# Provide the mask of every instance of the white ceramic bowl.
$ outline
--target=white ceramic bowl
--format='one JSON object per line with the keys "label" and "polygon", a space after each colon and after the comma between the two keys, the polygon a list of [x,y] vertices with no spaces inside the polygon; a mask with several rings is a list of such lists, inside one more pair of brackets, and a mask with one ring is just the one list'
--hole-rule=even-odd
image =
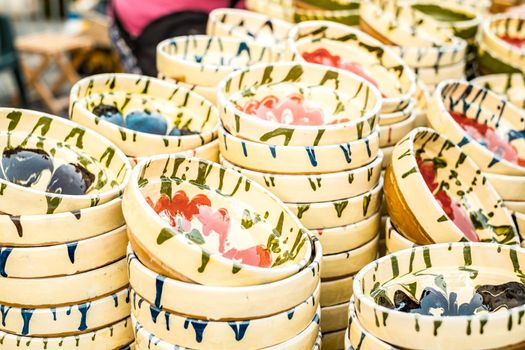
{"label": "white ceramic bowl", "polygon": [[360,323],[356,315],[354,299],[352,298],[349,304],[349,316],[347,332],[345,336],[345,345],[345,349],[354,348],[364,350],[397,350],[397,348],[382,341],[366,330]]}
{"label": "white ceramic bowl", "polygon": [[321,282],[321,307],[325,307],[329,306],[336,305],[346,302],[351,298],[352,294],[353,276],[348,276],[337,279],[332,279]]}
{"label": "white ceramic bowl", "polygon": [[455,64],[438,66],[437,68],[433,67],[415,67],[414,71],[418,78],[430,87],[438,84],[444,80],[457,79],[465,79],[465,73],[466,63],[463,61],[461,61]]}
{"label": "white ceramic bowl", "polygon": [[513,176],[485,173],[487,179],[494,187],[503,200],[508,201],[525,201],[525,176]]}
{"label": "white ceramic bowl", "polygon": [[523,73],[514,73],[506,74],[502,73],[500,74],[493,74],[481,76],[471,80],[471,83],[490,90],[502,97],[507,99],[518,107],[524,109],[525,107],[525,81]]}
{"label": "white ceramic bowl", "polygon": [[416,244],[406,238],[401,234],[397,230],[392,224],[390,218],[386,218],[385,227],[386,248],[389,253],[393,253],[402,250],[411,248],[417,246]]}
{"label": "white ceramic bowl", "polygon": [[161,73],[158,74],[158,79],[169,81],[189,90],[194,92],[203,97],[216,106],[216,94],[217,90],[216,87],[211,87],[186,83],[181,81],[177,81],[173,79],[168,77]]}
{"label": "white ceramic bowl", "polygon": [[414,111],[408,118],[398,123],[393,124],[385,126],[380,126],[380,138],[379,143],[381,148],[393,146],[398,142],[415,127],[416,120],[417,116]]}
{"label": "white ceramic bowl", "polygon": [[415,112],[414,109],[416,106],[416,99],[412,98],[409,102],[407,106],[402,110],[390,113],[386,113],[380,114],[379,123],[381,127],[390,125],[398,123],[403,121],[407,119]]}
{"label": "white ceramic bowl", "polygon": [[520,213],[525,213],[525,201],[505,201],[504,203],[506,207],[510,210]]}

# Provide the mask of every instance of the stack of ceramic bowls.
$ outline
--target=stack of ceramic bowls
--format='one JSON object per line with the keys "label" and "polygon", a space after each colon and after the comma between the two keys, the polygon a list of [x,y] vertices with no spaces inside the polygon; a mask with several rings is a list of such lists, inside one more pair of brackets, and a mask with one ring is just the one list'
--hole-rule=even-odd
{"label": "stack of ceramic bowls", "polygon": [[470,81],[471,83],[485,88],[492,91],[501,97],[506,99],[511,102],[516,106],[522,109],[525,109],[525,76],[521,73],[512,73],[508,74],[502,73],[500,74],[494,74],[481,76]]}
{"label": "stack of ceramic bowls", "polygon": [[83,79],[73,86],[70,96],[70,118],[106,137],[126,154],[134,165],[143,158],[161,154],[171,154],[181,152],[218,162],[218,143],[217,139],[218,112],[214,105],[201,96],[185,88],[173,83],[150,77],[130,74],[100,74]]}
{"label": "stack of ceramic bowls", "polygon": [[523,73],[525,70],[525,53],[524,46],[525,25],[524,27],[525,17],[522,15],[510,15],[506,14],[493,16],[483,22],[478,44],[479,46],[478,59],[481,72],[485,74],[498,73]]}
{"label": "stack of ceramic bowls", "polygon": [[118,349],[133,342],[125,254],[127,239],[121,208],[120,196],[131,174],[131,167],[125,155],[107,140],[93,132],[67,120],[39,112],[2,108],[0,114],[2,160],[0,168],[0,283],[0,345],[1,349]]}
{"label": "stack of ceramic bowls", "polygon": [[502,349],[523,349],[525,342],[525,322],[521,322],[525,311],[523,268],[525,264],[525,250],[515,247],[485,243],[451,243],[418,247],[398,252],[380,259],[362,269],[355,278],[353,288],[355,302],[350,302],[348,331],[345,340],[348,349],[376,350],[405,349],[463,349],[467,350]]}
{"label": "stack of ceramic bowls", "polygon": [[360,23],[362,29],[385,44],[392,45],[392,49],[399,54],[408,65],[413,68],[417,76],[432,90],[440,82],[445,79],[461,79],[465,77],[465,61],[467,44],[463,39],[453,36],[452,30],[442,27],[439,23],[429,16],[412,8],[409,4],[399,4],[394,0],[366,0],[361,3],[360,11],[361,19]]}
{"label": "stack of ceramic bowls", "polygon": [[123,209],[131,245],[128,251],[128,260],[131,290],[132,319],[135,331],[137,349],[272,349],[318,349],[320,341],[319,325],[320,315],[320,268],[322,249],[318,240],[310,236],[293,213],[278,199],[258,184],[232,170],[206,160],[178,155],[165,155],[145,160],[136,166],[123,198]]}
{"label": "stack of ceramic bowls", "polygon": [[[381,94],[372,84],[354,74],[320,65],[307,63],[285,62],[270,65],[253,66],[234,73],[221,83],[218,94],[218,100],[223,126],[219,136],[222,163],[257,182],[282,199],[307,228],[312,230],[321,240],[324,253],[321,272],[322,324],[324,349],[340,349],[342,343],[352,275],[368,262],[376,258],[380,217],[378,213],[382,195],[382,181],[380,177],[382,155],[379,150],[379,137],[376,123],[381,104]],[[254,112],[250,106],[256,106]]]}
{"label": "stack of ceramic bowls", "polygon": [[158,44],[157,49],[157,67],[160,78],[174,80],[180,85],[192,90],[215,103],[217,86],[222,79],[234,70],[258,63],[271,63],[279,60],[280,52],[275,48],[263,45],[253,40],[246,41],[237,37],[227,37],[207,35],[196,35],[194,36],[184,36],[168,39]]}

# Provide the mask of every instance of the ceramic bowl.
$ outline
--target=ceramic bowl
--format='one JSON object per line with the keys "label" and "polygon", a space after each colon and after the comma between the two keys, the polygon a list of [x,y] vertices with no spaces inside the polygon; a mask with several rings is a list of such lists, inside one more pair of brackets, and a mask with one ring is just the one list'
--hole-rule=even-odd
{"label": "ceramic bowl", "polygon": [[[299,350],[312,349],[316,346],[319,329],[320,309],[319,306],[317,312],[314,316],[312,321],[308,326],[308,327],[294,337],[280,344],[260,349],[263,350]],[[133,316],[131,316],[134,326],[136,342],[138,349],[161,350],[171,350],[179,345],[169,343],[159,338],[144,328]],[[266,335],[268,335],[268,331],[271,327],[267,331]],[[210,348],[212,349],[218,349],[220,348]],[[205,349],[211,349],[209,348],[202,348]]]}
{"label": "ceramic bowl", "polygon": [[[185,88],[171,82],[145,76],[129,74],[101,74],[82,79],[72,88],[70,96],[70,115],[71,119],[101,134],[116,144],[126,155],[135,157],[152,156],[157,154],[174,153],[195,148],[209,142],[215,138],[217,134],[218,112],[212,103]],[[94,113],[100,104],[116,107],[122,116],[121,122],[98,116]],[[157,114],[144,114],[138,128],[132,124],[136,118],[129,113],[148,111]],[[169,135],[174,128],[190,130],[192,134],[180,136]],[[146,124],[147,119],[152,120]]]}
{"label": "ceramic bowl", "polygon": [[485,173],[485,176],[487,179],[494,187],[503,200],[508,201],[525,201],[525,176],[513,176],[501,175],[497,174]]}
{"label": "ceramic bowl", "polygon": [[46,308],[21,308],[5,305],[0,305],[0,309],[7,310],[2,318],[1,331],[26,336],[38,337],[41,336],[52,336],[76,334],[80,332],[86,332],[101,328],[117,322],[128,317],[130,313],[129,294],[128,287],[112,294],[96,300],[90,301],[84,303]]}
{"label": "ceramic bowl", "polygon": [[391,147],[385,147],[380,150],[384,153],[382,154],[384,154],[383,169],[386,169],[391,163],[392,155],[394,148],[394,146],[389,146]]}
{"label": "ceramic bowl", "polygon": [[[428,128],[417,128],[410,133],[394,147],[391,165],[387,169],[385,177],[385,194],[387,206],[393,225],[408,239],[418,244],[444,243],[468,240],[512,244],[517,244],[518,238],[510,214],[504,207],[502,201],[490,183],[488,183],[475,163],[447,138]],[[437,199],[450,204],[444,208],[452,213],[447,214]],[[427,185],[420,169],[423,169],[429,185]],[[428,186],[432,186],[432,192]]]}
{"label": "ceramic bowl", "polygon": [[133,332],[131,320],[128,317],[114,324],[94,331],[74,335],[51,337],[30,337],[22,336],[0,331],[0,339],[2,339],[2,347],[6,349],[37,350],[48,349],[68,349],[83,350],[106,349],[120,349],[125,347],[133,341]]}
{"label": "ceramic bowl", "polygon": [[416,113],[416,118],[415,127],[421,127],[428,126],[427,113],[428,105],[431,98],[429,90],[425,83],[418,79],[417,82],[417,87],[415,95],[416,105],[414,109]]}
{"label": "ceramic bowl", "polygon": [[506,207],[510,210],[520,213],[525,213],[525,201],[505,201],[504,203]]}
{"label": "ceramic bowl", "polygon": [[362,167],[370,163],[376,158],[378,151],[379,138],[377,129],[370,135],[362,139],[341,144],[314,146],[283,146],[257,143],[234,136],[221,128],[220,130],[219,145],[221,155],[229,162],[247,169],[269,173],[288,174],[317,174],[347,171]]}
{"label": "ceramic bowl", "polygon": [[407,106],[403,109],[399,111],[390,113],[380,114],[379,119],[379,123],[380,127],[391,125],[404,121],[410,117],[411,115],[415,113],[416,99],[411,99]]}
{"label": "ceramic bowl", "polygon": [[519,234],[522,241],[522,247],[524,246],[525,240],[525,214],[517,212],[513,213],[518,231]]}
{"label": "ceramic bowl", "polygon": [[245,3],[246,8],[252,11],[260,13],[265,15],[273,19],[277,18],[289,22],[294,22],[294,15],[293,0],[246,0]]}
{"label": "ceramic bowl", "polygon": [[[505,175],[525,175],[525,139],[524,135],[525,123],[525,112],[506,101],[490,91],[463,81],[443,81],[437,88],[430,106],[428,115],[430,123],[434,129],[445,135],[453,142],[459,145],[463,151],[475,161],[483,171]],[[486,138],[493,134],[496,141],[490,141]],[[498,148],[498,153],[492,152],[489,147]],[[477,131],[484,124],[490,128]],[[464,129],[458,122],[465,123]],[[498,142],[506,147],[493,144]],[[456,113],[455,119],[450,113]],[[467,129],[478,128],[467,132]],[[484,135],[490,131],[491,135]],[[474,126],[470,126],[474,122]]]}
{"label": "ceramic bowl", "polygon": [[222,165],[233,169],[241,174],[246,176],[262,185],[279,198],[285,202],[309,203],[310,202],[322,202],[336,200],[358,196],[372,189],[378,183],[379,179],[383,155],[379,150],[377,157],[370,163],[362,167],[350,170],[340,172],[312,175],[291,175],[271,173],[266,173],[244,169],[229,162],[221,155],[220,160]]}
{"label": "ceramic bowl", "polygon": [[321,307],[325,307],[330,306],[337,305],[348,301],[352,295],[353,276],[342,277],[342,278],[326,280],[321,282]]}
{"label": "ceramic bowl", "polygon": [[505,98],[520,108],[525,109],[525,76],[521,73],[509,74],[494,74],[477,77],[471,81],[471,83],[490,90],[497,94],[501,97]]}
{"label": "ceramic bowl", "polygon": [[0,141],[2,152],[2,163],[0,179],[0,187],[2,198],[0,202],[0,212],[17,215],[51,214],[77,210],[102,204],[119,196],[126,185],[131,172],[131,167],[124,154],[108,141],[94,132],[62,118],[39,112],[6,108],[0,108],[0,129],[5,131],[0,134]]}
{"label": "ceramic bowl", "polygon": [[[276,282],[261,285],[240,287],[212,287],[178,281],[156,273],[148,269],[138,260],[133,252],[128,247],[128,260],[130,283],[136,291],[150,303],[174,313],[189,315],[199,318],[213,320],[228,320],[250,319],[272,315],[292,308],[299,304],[313,294],[319,283],[320,277],[319,269],[322,253],[321,245],[318,239],[314,237],[313,242],[314,248],[313,257],[308,266],[292,276]],[[278,294],[281,298],[274,298]]]}
{"label": "ceramic bowl", "polygon": [[216,87],[209,87],[200,85],[190,84],[184,82],[178,81],[168,77],[161,73],[158,73],[158,79],[159,79],[171,82],[176,84],[182,87],[194,92],[203,97],[216,106],[216,97],[217,91]]}
{"label": "ceramic bowl", "polygon": [[357,248],[346,252],[336,254],[324,255],[322,261],[321,278],[324,279],[337,278],[354,274],[360,270],[364,266],[375,259],[377,255],[379,239],[379,232],[372,240]]}
{"label": "ceramic bowl", "polygon": [[348,300],[347,302],[336,305],[324,307],[321,307],[321,328],[324,333],[338,331],[342,329],[346,329],[348,322]]}
{"label": "ceramic bowl", "polygon": [[44,246],[72,242],[91,238],[106,232],[113,231],[124,224],[124,220],[121,208],[121,198],[119,197],[99,205],[75,211],[46,215],[26,215],[20,216],[4,215],[0,215],[0,242],[7,247],[24,246]]}
{"label": "ceramic bowl", "polygon": [[119,260],[126,256],[125,249],[127,242],[126,227],[124,226],[95,237],[63,244],[41,247],[0,247],[2,266],[0,273],[1,277],[22,278],[40,278],[70,275],[98,268]]}
{"label": "ceramic bowl", "polygon": [[364,244],[369,241],[379,232],[380,220],[380,213],[376,211],[376,213],[365,219],[356,223],[348,225],[333,228],[312,230],[311,232],[317,236],[321,242],[324,254],[335,254],[354,249]]}
{"label": "ceramic bowl", "polygon": [[[497,302],[498,310],[493,312],[479,310],[493,301],[488,296],[491,289],[483,291],[478,305],[473,297],[480,286],[514,282],[523,283],[522,267],[525,262],[525,251],[518,247],[481,243],[450,243],[429,246],[417,247],[386,256],[365,267],[356,275],[353,286],[356,303],[355,311],[358,319],[365,329],[380,339],[395,346],[413,349],[426,349],[431,338],[433,349],[484,349],[505,348],[510,345],[523,342],[525,323],[517,321],[525,311],[525,305],[507,308],[506,303],[519,303],[522,299],[508,289],[503,293],[510,296],[510,301],[506,298]],[[424,288],[432,288],[437,297],[428,299],[430,309],[426,311],[422,308],[408,312],[395,310],[378,304],[387,305],[395,291],[403,290],[414,298],[421,295]],[[441,311],[432,307],[438,299],[441,304]]]}
{"label": "ceramic bowl", "polygon": [[323,331],[322,345],[322,349],[325,350],[339,350],[344,348],[344,336],[346,332],[346,329],[342,329],[337,331],[325,333]]}
{"label": "ceramic bowl", "polygon": [[477,58],[478,68],[479,72],[486,75],[499,74],[509,74],[518,73],[522,74],[523,72],[520,68],[516,66],[514,62],[507,62],[496,52],[487,47],[486,43],[482,41],[478,41],[477,44],[478,48],[477,53]]}
{"label": "ceramic bowl", "polygon": [[4,288],[0,288],[0,303],[15,306],[20,306],[26,308],[52,306],[70,303],[79,303],[92,300],[112,293],[125,287],[128,283],[126,264],[126,259],[125,258],[97,269],[73,275],[58,277],[32,279],[20,278],[0,277],[0,282]]}
{"label": "ceramic bowl", "polygon": [[247,41],[254,41],[259,44],[265,46],[284,49],[286,44],[286,40],[292,25],[285,21],[263,15],[250,11],[238,9],[221,8],[213,10],[209,15],[207,26],[207,34],[218,36],[226,36],[235,37]]}
{"label": "ceramic bowl", "polygon": [[393,1],[371,0],[360,4],[361,25],[362,29],[386,44],[393,45],[392,49],[411,67],[431,67],[452,65],[464,60],[466,52],[466,42],[462,39],[453,36],[451,31],[443,28],[439,28],[438,22],[419,12],[414,10],[407,4],[398,4]]}
{"label": "ceramic bowl", "polygon": [[[376,85],[382,94],[381,114],[400,111],[408,105],[416,89],[415,76],[412,70],[391,50],[367,34],[355,28],[327,21],[311,21],[296,25],[290,32],[289,41],[290,50],[296,59],[305,62],[312,59],[316,62],[314,57],[310,59],[304,55],[311,54],[322,48],[332,55],[343,57],[351,57],[350,61],[339,63],[339,67],[344,63],[353,65],[348,70],[361,76]],[[331,61],[325,54],[324,61]],[[317,60],[323,58],[317,55]]]}
{"label": "ceramic bowl", "polygon": [[280,62],[269,65],[258,65],[234,72],[219,84],[217,96],[223,127],[234,136],[257,142],[281,146],[306,146],[313,147],[337,144],[365,138],[374,131],[381,102],[379,91],[371,83],[356,75],[348,72],[310,63]]}
{"label": "ceramic bowl", "polygon": [[[131,295],[132,303],[132,313],[140,324],[158,337],[169,343],[193,349],[259,349],[276,345],[286,341],[302,331],[310,324],[318,309],[320,290],[319,285],[315,292],[300,304],[293,308],[268,317],[235,321],[211,321],[192,318],[162,310],[149,303],[132,291]],[[268,332],[271,328],[272,332]]]}
{"label": "ceramic bowl", "polygon": [[419,67],[414,68],[414,71],[418,78],[422,80],[430,89],[432,91],[432,87],[436,85],[445,80],[456,79],[465,79],[465,72],[466,64],[463,60],[459,62],[451,65],[445,65],[427,68],[423,67],[417,68]]}
{"label": "ceramic bowl", "polygon": [[306,8],[294,8],[294,22],[298,23],[306,21],[322,20],[336,22],[346,25],[351,26],[357,26],[359,23],[359,9],[341,10],[329,10]]}
{"label": "ceramic bowl", "polygon": [[273,48],[261,45],[252,40],[248,41],[233,37],[224,37],[204,35],[190,35],[171,38],[160,42],[157,47],[157,67],[159,72],[173,79],[190,84],[212,87],[216,87],[222,79],[235,70],[240,69],[258,63],[271,63],[279,60],[279,53]]}
{"label": "ceramic bowl", "polygon": [[381,204],[383,191],[383,181],[380,177],[378,184],[371,190],[360,195],[342,200],[325,202],[307,203],[303,204],[285,203],[290,209],[299,219],[306,228],[311,229],[321,229],[330,228],[354,224],[364,220],[375,214],[379,209]]}
{"label": "ceramic bowl", "polygon": [[402,250],[411,248],[417,246],[416,244],[406,238],[400,233],[398,231],[392,224],[390,218],[386,218],[385,227],[386,247],[389,253],[393,253]]}
{"label": "ceramic bowl", "polygon": [[123,200],[123,211],[127,224],[131,242],[141,261],[155,270],[168,276],[208,285],[223,286],[236,286],[266,283],[283,279],[296,273],[309,263],[312,251],[311,241],[307,232],[295,216],[272,194],[256,183],[232,170],[199,158],[190,158],[180,155],[154,157],[137,165],[133,171],[131,183],[127,188]]}
{"label": "ceramic bowl", "polygon": [[380,148],[388,147],[393,146],[398,142],[415,127],[416,118],[417,116],[415,112],[408,118],[398,123],[380,127],[380,138],[379,142]]}

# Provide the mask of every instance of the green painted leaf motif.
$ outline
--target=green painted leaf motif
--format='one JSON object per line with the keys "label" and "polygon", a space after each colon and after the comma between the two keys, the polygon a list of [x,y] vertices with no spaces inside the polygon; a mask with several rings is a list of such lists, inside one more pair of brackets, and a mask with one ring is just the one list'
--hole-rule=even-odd
{"label": "green painted leaf motif", "polygon": [[174,233],[172,229],[167,228],[163,228],[160,232],[157,238],[157,244],[160,245],[162,244],[173,237],[174,235]]}
{"label": "green painted leaf motif", "polygon": [[185,235],[188,239],[195,243],[200,245],[205,243],[204,237],[202,235],[197,229],[192,229],[190,232]]}

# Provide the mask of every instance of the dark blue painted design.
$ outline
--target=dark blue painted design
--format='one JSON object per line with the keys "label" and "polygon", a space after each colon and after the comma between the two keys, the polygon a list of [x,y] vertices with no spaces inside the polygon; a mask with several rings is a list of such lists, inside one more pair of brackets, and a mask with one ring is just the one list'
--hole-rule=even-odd
{"label": "dark blue painted design", "polygon": [[162,308],[161,302],[163,289],[164,283],[166,277],[161,275],[157,275],[155,284],[156,292],[155,298],[154,305],[159,308]]}
{"label": "dark blue painted design", "polygon": [[293,310],[288,311],[287,316],[290,321],[292,319],[294,315],[295,309],[291,309]]}
{"label": "dark blue painted design", "polygon": [[351,149],[350,144],[346,144],[346,148],[344,145],[339,145],[340,148],[343,152],[345,159],[346,159],[347,163],[351,163]]}
{"label": "dark blue painted design", "polygon": [[274,145],[269,145],[270,151],[273,158],[276,158],[276,146]]}
{"label": "dark blue painted design", "polygon": [[203,338],[203,334],[208,323],[207,321],[201,320],[190,319],[186,319],[184,322],[184,329],[188,329],[190,322],[195,332],[195,336],[196,342],[201,343]]}
{"label": "dark blue painted design", "polygon": [[117,308],[118,306],[118,297],[117,293],[116,293],[112,295],[112,297],[114,301],[114,307]]}
{"label": "dark blue painted design", "polygon": [[462,147],[469,143],[470,141],[470,139],[466,136],[464,136],[457,145],[460,147]]}
{"label": "dark blue painted design", "polygon": [[6,324],[6,318],[8,314],[11,309],[11,307],[4,305],[0,305],[0,312],[2,319],[2,324],[5,328]]}
{"label": "dark blue painted design", "polygon": [[68,243],[67,246],[68,254],[70,262],[73,264],[75,263],[75,254],[78,244],[78,242],[71,242],[73,243]]}
{"label": "dark blue painted design", "polygon": [[370,146],[368,138],[366,141],[365,139],[366,150],[367,148],[367,153],[368,157],[371,157],[371,151]]}
{"label": "dark blue painted design", "polygon": [[12,248],[6,247],[4,248],[0,248],[0,276],[4,277],[8,277],[7,272],[6,274],[5,268],[7,261],[8,258],[12,251]]}
{"label": "dark blue painted design", "polygon": [[237,51],[236,56],[240,56],[243,52],[246,52],[249,58],[251,59],[251,55],[250,50],[246,42],[241,42]]}
{"label": "dark blue painted design", "polygon": [[315,153],[314,148],[310,146],[306,146],[306,151],[308,155],[310,162],[312,166],[317,167],[318,163],[316,159],[316,157]]}
{"label": "dark blue painted design", "polygon": [[241,143],[244,156],[246,157],[248,156],[247,149],[246,145],[244,141],[241,142]]}
{"label": "dark blue painted design", "polygon": [[67,310],[66,311],[66,315],[69,315],[67,316],[71,315],[72,310],[72,306],[69,306]]}
{"label": "dark blue painted design", "polygon": [[516,130],[510,130],[508,134],[509,143],[510,142],[520,139],[525,139],[525,129],[520,131]]}
{"label": "dark blue painted design", "polygon": [[56,307],[51,307],[50,309],[53,315],[53,320],[56,321],[57,319],[56,311]]}
{"label": "dark blue painted design", "polygon": [[170,315],[172,315],[168,312],[166,311],[164,312],[166,327],[167,331],[170,331]]}
{"label": "dark blue painted design", "polygon": [[89,302],[81,304],[78,305],[78,309],[81,315],[80,323],[78,329],[79,331],[83,331],[87,329],[87,313],[91,306],[91,303]]}
{"label": "dark blue painted design", "polygon": [[320,318],[319,314],[316,313],[313,318],[312,321],[313,324],[314,322],[318,324],[319,324],[320,320]]}
{"label": "dark blue painted design", "polygon": [[32,317],[33,313],[35,309],[33,308],[22,308],[21,311],[21,315],[23,320],[23,324],[22,335],[26,335],[29,333],[30,321]]}
{"label": "dark blue painted design", "polygon": [[153,305],[150,305],[150,312],[152,320],[155,324],[157,321],[158,315],[160,314],[161,310]]}
{"label": "dark blue painted design", "polygon": [[244,337],[247,329],[249,325],[250,321],[238,321],[240,322],[229,321],[228,323],[234,332],[236,341],[241,341]]}
{"label": "dark blue painted design", "polygon": [[497,157],[493,157],[489,164],[488,163],[488,168],[490,168],[494,166],[495,165],[500,162],[500,159]]}

